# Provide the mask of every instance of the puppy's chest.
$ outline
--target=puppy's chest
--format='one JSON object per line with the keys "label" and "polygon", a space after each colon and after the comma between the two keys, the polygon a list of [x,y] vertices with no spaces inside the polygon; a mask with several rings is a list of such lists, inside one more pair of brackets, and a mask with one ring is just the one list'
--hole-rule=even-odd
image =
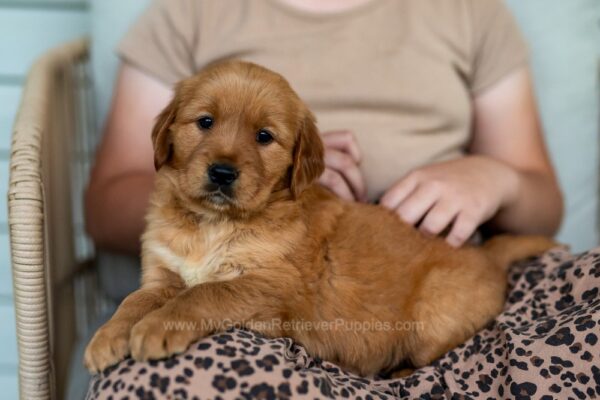
{"label": "puppy's chest", "polygon": [[154,256],[159,258],[161,263],[174,272],[179,274],[188,286],[211,282],[232,280],[254,269],[258,265],[265,261],[265,253],[260,251],[260,247],[262,247],[267,243],[268,239],[251,231],[235,229],[233,226],[224,228],[205,228],[193,233],[181,233],[166,240],[159,240],[151,242],[147,249]]}

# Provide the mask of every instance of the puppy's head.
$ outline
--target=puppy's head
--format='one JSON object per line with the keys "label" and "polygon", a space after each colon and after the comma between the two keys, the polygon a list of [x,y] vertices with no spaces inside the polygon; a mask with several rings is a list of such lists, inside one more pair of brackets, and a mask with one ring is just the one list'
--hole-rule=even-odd
{"label": "puppy's head", "polygon": [[273,193],[288,189],[295,199],[309,185],[318,178],[324,169],[323,146],[318,134],[314,117],[283,77],[262,67],[250,63],[231,61],[209,67],[193,77],[178,83],[172,102],[160,113],[152,134],[156,170],[169,176],[179,197],[191,210],[208,210],[233,215],[247,214],[264,208]]}

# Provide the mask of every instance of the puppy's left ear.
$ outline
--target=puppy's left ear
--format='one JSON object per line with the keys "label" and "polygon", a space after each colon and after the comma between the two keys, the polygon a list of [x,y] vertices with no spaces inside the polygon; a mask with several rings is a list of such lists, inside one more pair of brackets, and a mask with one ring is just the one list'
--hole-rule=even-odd
{"label": "puppy's left ear", "polygon": [[164,164],[168,162],[172,155],[172,146],[170,134],[170,127],[175,122],[178,100],[176,95],[163,111],[158,116],[152,132],[152,140],[154,151],[154,165],[157,172]]}
{"label": "puppy's left ear", "polygon": [[290,187],[294,198],[297,198],[304,189],[319,178],[323,172],[325,167],[324,160],[324,151],[323,144],[317,129],[315,117],[310,111],[306,110],[303,120],[300,124],[300,131],[298,135],[294,149],[293,162]]}

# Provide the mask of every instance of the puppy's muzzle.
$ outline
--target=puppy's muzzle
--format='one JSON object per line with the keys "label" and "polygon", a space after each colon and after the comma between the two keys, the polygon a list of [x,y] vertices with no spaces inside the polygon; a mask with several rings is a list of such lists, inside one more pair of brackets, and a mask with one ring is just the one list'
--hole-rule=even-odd
{"label": "puppy's muzzle", "polygon": [[221,187],[226,186],[224,187],[231,186],[235,182],[239,175],[239,171],[234,167],[228,164],[211,164],[208,169],[208,175],[210,182],[215,184]]}

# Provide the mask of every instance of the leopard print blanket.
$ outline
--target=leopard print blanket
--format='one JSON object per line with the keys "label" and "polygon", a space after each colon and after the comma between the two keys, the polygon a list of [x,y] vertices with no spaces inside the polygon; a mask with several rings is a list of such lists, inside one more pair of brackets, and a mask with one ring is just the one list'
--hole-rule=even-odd
{"label": "leopard print blanket", "polygon": [[592,398],[600,397],[600,345],[598,341],[600,318],[600,248],[574,257],[566,248],[557,248],[534,260],[514,265],[510,273],[510,289],[504,312],[492,323],[461,346],[449,352],[432,364],[402,379],[365,379],[342,371],[334,364],[310,357],[302,347],[287,338],[269,339],[250,331],[232,330],[203,339],[179,356],[157,362],[141,363],[129,359],[93,378],[86,399],[218,399],[235,398],[246,399],[327,398],[379,399],[406,398],[441,399],[499,398],[534,399]]}

